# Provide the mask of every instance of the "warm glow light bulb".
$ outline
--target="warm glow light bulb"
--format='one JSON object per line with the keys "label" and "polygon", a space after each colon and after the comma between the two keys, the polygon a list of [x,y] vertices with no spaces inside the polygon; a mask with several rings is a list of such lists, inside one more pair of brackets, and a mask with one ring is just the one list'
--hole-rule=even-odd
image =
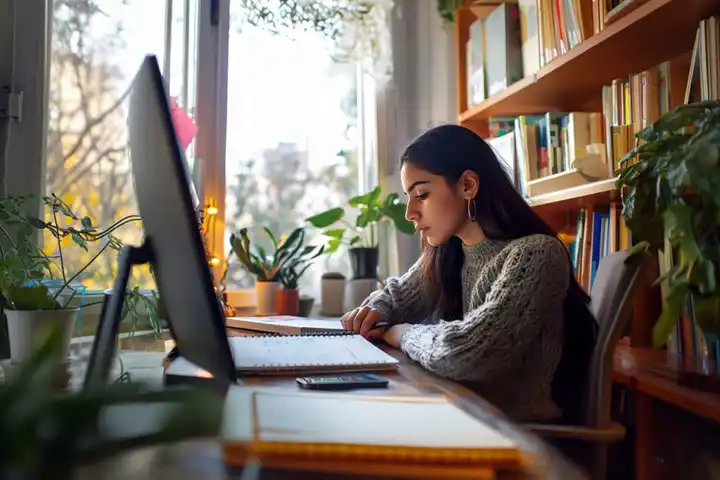
{"label": "warm glow light bulb", "polygon": [[206,211],[207,214],[213,216],[211,215],[216,215],[218,214],[218,210],[217,207],[213,206],[209,206]]}
{"label": "warm glow light bulb", "polygon": [[221,264],[220,259],[216,257],[212,257],[209,262],[211,266],[217,266]]}

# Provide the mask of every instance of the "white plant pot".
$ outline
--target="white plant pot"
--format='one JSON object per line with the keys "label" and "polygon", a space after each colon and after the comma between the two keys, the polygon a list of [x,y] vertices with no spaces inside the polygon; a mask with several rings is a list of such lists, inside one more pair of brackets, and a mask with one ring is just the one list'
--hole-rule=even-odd
{"label": "white plant pot", "polygon": [[276,292],[282,288],[281,282],[262,282],[256,281],[255,285],[256,291],[257,315],[263,316],[268,315],[277,315]]}
{"label": "white plant pot", "polygon": [[59,327],[62,334],[62,344],[59,358],[63,360],[67,358],[75,320],[79,309],[26,311],[4,310],[7,320],[11,359],[12,363],[19,363],[24,361],[32,355],[44,342],[53,331],[53,329]]}

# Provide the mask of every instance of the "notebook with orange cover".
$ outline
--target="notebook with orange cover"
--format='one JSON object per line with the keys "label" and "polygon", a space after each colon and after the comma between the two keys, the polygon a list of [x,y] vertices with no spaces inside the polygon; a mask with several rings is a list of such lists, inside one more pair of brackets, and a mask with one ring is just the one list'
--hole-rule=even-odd
{"label": "notebook with orange cover", "polygon": [[224,414],[222,440],[226,462],[232,465],[242,465],[253,459],[264,464],[283,465],[307,465],[314,460],[327,468],[331,464],[383,464],[409,467],[422,465],[428,467],[459,468],[470,474],[474,471],[483,479],[488,468],[519,468],[524,464],[522,451],[514,441],[489,425],[468,414],[442,397],[402,397],[298,391],[279,388],[256,388],[240,386],[229,389]]}

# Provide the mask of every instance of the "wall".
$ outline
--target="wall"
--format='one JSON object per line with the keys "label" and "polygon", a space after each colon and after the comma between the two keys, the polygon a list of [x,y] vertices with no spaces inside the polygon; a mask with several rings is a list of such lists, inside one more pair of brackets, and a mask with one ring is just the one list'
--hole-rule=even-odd
{"label": "wall", "polygon": [[[398,165],[398,160],[404,149],[413,139],[433,125],[444,123],[455,123],[457,118],[456,103],[456,78],[454,25],[444,23],[437,12],[436,0],[396,0],[391,27],[393,40],[394,80],[378,90],[378,154],[380,183],[386,191],[395,191],[402,196]],[[382,273],[396,275],[406,270],[418,258],[420,251],[418,238],[398,234],[395,242],[389,241],[390,248],[383,249]],[[386,234],[386,239],[394,236]]]}

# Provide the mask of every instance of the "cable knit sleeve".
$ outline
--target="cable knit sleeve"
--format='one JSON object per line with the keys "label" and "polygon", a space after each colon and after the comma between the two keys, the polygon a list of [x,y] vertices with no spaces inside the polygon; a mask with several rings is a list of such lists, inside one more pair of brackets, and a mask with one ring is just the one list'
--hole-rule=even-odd
{"label": "cable knit sleeve", "polygon": [[[483,302],[476,308],[465,313],[464,318],[456,321],[444,321],[430,325],[410,325],[401,336],[401,349],[411,358],[429,370],[445,377],[460,381],[484,381],[494,378],[521,362],[531,344],[543,328],[549,328],[562,335],[563,304],[569,284],[569,261],[566,249],[556,238],[535,236],[533,240],[509,246],[501,255],[505,257],[498,274]],[[543,325],[551,321],[554,325]]]}
{"label": "cable knit sleeve", "polygon": [[399,277],[391,277],[386,280],[384,289],[373,294],[364,301],[362,306],[367,306],[379,312],[382,316],[383,320],[392,324],[411,323],[422,321],[424,317],[425,307],[423,297],[422,273],[421,268],[421,260],[418,260],[405,274]]}

